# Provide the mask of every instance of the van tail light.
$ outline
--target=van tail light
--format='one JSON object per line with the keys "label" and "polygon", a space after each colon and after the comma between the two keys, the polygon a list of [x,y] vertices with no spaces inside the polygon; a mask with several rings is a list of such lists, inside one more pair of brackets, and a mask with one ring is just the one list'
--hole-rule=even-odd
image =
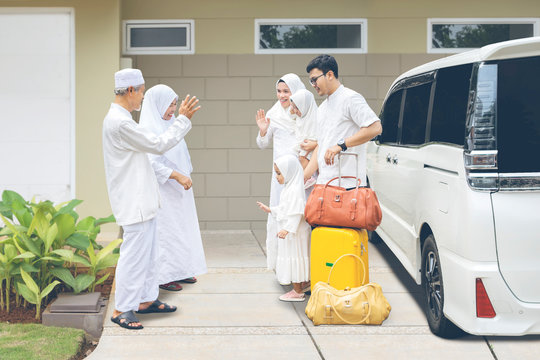
{"label": "van tail light", "polygon": [[476,277],[476,309],[478,318],[492,318],[496,316],[494,309],[481,279]]}
{"label": "van tail light", "polygon": [[497,73],[498,69],[496,64],[486,64],[482,63],[473,70],[467,115],[464,160],[468,183],[471,188],[476,190],[493,191],[498,189],[497,138]]}

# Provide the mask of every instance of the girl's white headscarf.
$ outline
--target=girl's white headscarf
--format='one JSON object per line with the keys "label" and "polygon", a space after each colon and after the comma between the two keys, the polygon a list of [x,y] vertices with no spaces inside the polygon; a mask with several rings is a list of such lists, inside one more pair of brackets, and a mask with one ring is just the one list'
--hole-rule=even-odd
{"label": "girl's white headscarf", "polygon": [[[151,88],[145,92],[139,123],[141,127],[159,136],[168,129],[168,128],[174,121],[174,116],[169,120],[164,120],[163,117],[168,108],[175,99],[178,100],[178,95],[170,87],[160,84]],[[187,145],[183,138],[178,144],[163,155],[177,167],[176,170],[186,176],[190,176],[192,169],[191,161]]]}
{"label": "girl's white headscarf", "polygon": [[278,223],[287,220],[289,216],[293,215],[304,214],[305,206],[306,202],[305,197],[303,169],[297,157],[289,154],[281,157],[276,160],[275,163],[284,178],[284,186],[280,195],[280,199],[276,216]]}
{"label": "girl's white headscarf", "polygon": [[300,142],[306,139],[313,140],[317,140],[317,105],[315,101],[314,96],[311,92],[305,89],[300,89],[291,96],[291,100],[299,110],[302,116],[296,118],[296,136],[298,141]]}
{"label": "girl's white headscarf", "polygon": [[[270,123],[272,126],[286,130],[290,132],[294,132],[296,126],[295,124],[294,117],[290,113],[289,107],[285,109],[278,100],[266,114],[267,118],[270,118]],[[290,73],[281,77],[276,83],[276,91],[278,85],[281,80],[289,87],[292,95],[301,89],[305,89],[305,86],[297,75],[292,73]]]}

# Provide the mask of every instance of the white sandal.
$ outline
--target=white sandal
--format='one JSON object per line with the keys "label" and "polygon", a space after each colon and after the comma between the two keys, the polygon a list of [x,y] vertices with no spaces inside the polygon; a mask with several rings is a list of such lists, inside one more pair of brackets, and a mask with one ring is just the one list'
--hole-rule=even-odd
{"label": "white sandal", "polygon": [[294,289],[284,294],[279,297],[279,300],[287,302],[300,302],[305,301],[305,297],[304,293],[298,294]]}

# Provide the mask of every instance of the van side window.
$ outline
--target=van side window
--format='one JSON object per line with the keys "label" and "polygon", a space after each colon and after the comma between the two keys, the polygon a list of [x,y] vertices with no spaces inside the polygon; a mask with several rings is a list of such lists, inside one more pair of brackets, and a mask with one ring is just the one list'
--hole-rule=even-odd
{"label": "van side window", "polygon": [[400,90],[390,95],[384,105],[383,109],[381,113],[381,121],[383,130],[379,140],[383,143],[397,143],[398,127],[401,104],[402,100],[403,90]]}
{"label": "van side window", "polygon": [[465,126],[470,83],[470,78],[472,70],[472,64],[467,64],[454,67],[445,68],[438,70],[436,84],[431,122],[431,129],[429,137],[429,141],[434,142],[441,142],[464,146]]}
{"label": "van side window", "polygon": [[431,87],[432,83],[426,83],[418,86],[411,87],[406,90],[404,110],[402,124],[402,131],[401,144],[408,145],[417,145],[424,144],[427,118]]}
{"label": "van side window", "polygon": [[500,173],[540,172],[540,61],[540,57],[530,57],[526,58],[506,60],[498,62],[497,117],[498,164]]}

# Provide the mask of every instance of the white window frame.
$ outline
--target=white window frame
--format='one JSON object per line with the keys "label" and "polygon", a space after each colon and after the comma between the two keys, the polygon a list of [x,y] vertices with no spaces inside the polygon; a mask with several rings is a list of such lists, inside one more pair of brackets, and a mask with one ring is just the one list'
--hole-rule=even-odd
{"label": "white window frame", "polygon": [[[195,33],[194,20],[182,19],[170,19],[168,20],[124,20],[122,23],[123,37],[123,55],[150,55],[167,54],[171,55],[180,54],[195,54]],[[186,28],[186,46],[147,47],[130,47],[131,40],[130,31],[131,28],[160,28],[163,27],[171,27]]]}
{"label": "white window frame", "polygon": [[540,36],[540,18],[430,18],[427,22],[427,53],[458,53],[474,49],[476,48],[433,48],[432,43],[433,32],[432,29],[433,25],[450,24],[466,25],[489,24],[500,24],[504,25],[509,24],[533,24],[533,36]]}
{"label": "white window frame", "polygon": [[[363,53],[367,53],[367,19],[363,18],[357,18],[345,19],[341,18],[337,19],[305,19],[255,19],[255,23],[254,50],[255,54],[310,54],[331,53],[340,54]],[[323,48],[301,49],[263,49],[259,48],[260,32],[260,25],[293,25],[291,24],[310,25],[346,25],[348,24],[361,26],[361,47],[357,49],[343,48],[337,48],[327,49]]]}

